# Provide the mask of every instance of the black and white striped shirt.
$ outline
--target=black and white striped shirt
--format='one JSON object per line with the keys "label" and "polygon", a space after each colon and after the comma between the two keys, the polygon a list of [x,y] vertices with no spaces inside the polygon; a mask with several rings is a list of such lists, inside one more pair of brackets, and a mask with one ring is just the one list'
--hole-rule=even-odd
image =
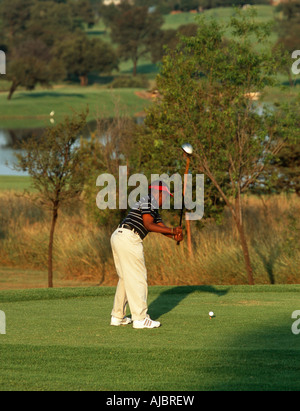
{"label": "black and white striped shirt", "polygon": [[154,223],[158,223],[163,222],[161,218],[158,211],[158,204],[154,197],[149,195],[140,199],[133,207],[130,211],[125,219],[121,223],[120,225],[127,224],[133,228],[143,240],[149,232],[144,226],[143,221],[143,215],[149,214],[154,218]]}

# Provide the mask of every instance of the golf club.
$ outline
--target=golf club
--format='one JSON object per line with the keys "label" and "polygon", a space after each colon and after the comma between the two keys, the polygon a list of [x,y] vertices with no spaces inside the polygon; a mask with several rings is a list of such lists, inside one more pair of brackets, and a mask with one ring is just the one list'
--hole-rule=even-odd
{"label": "golf club", "polygon": [[[193,149],[192,145],[188,143],[184,143],[181,147],[186,156],[187,159],[186,164],[185,175],[184,179],[183,198],[181,211],[180,220],[180,228],[182,225],[183,214],[184,208],[184,201],[186,186],[187,181],[187,177],[189,170],[190,158],[193,153]],[[180,243],[178,240],[177,245],[180,245]]]}

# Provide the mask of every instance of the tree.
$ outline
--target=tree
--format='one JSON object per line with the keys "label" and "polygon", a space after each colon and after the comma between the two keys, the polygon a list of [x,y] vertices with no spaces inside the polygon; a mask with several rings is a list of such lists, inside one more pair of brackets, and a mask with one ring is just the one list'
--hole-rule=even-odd
{"label": "tree", "polygon": [[40,205],[47,208],[51,213],[51,221],[48,254],[48,287],[53,288],[53,248],[54,234],[58,216],[58,212],[62,205],[79,196],[83,189],[84,185],[85,174],[81,172],[81,166],[82,158],[76,144],[80,133],[86,124],[86,119],[89,111],[85,111],[78,115],[75,112],[72,118],[66,117],[63,122],[51,127],[48,127],[41,139],[31,138],[22,144],[23,153],[17,155],[18,163],[15,168],[18,170],[27,171],[32,178],[33,186],[38,194],[34,201],[39,201]]}
{"label": "tree", "polygon": [[297,81],[293,79],[291,68],[291,55],[293,51],[299,49],[300,27],[300,0],[290,0],[290,1],[283,3],[278,6],[278,11],[281,11],[283,17],[279,19],[278,17],[276,20],[276,30],[278,34],[278,40],[275,47],[278,47],[285,58],[286,62],[283,68],[283,72],[284,72],[288,75],[289,81],[291,86],[295,86]]}
{"label": "tree", "polygon": [[9,60],[6,78],[12,83],[8,95],[8,101],[12,98],[13,94],[19,86],[23,86],[28,90],[33,90],[38,83],[46,87],[51,87],[51,82],[53,81],[62,79],[65,75],[65,70],[60,60],[54,57],[49,49],[41,40],[28,38],[14,48],[12,53],[9,53]]}
{"label": "tree", "polygon": [[180,35],[189,36],[195,36],[197,32],[197,28],[198,28],[197,24],[192,23],[188,24],[182,25],[176,30],[172,29],[162,30],[159,37],[158,41],[153,44],[151,50],[152,59],[155,63],[161,61],[165,53],[165,48],[171,49],[175,49],[180,40],[179,41]]}
{"label": "tree", "polygon": [[26,28],[26,25],[31,15],[31,8],[34,3],[34,0],[3,0],[0,4],[0,20],[2,20],[2,33],[7,41],[9,43],[16,42],[19,37],[22,37],[24,32]]}
{"label": "tree", "polygon": [[118,69],[118,60],[116,54],[110,45],[99,39],[90,39],[83,33],[79,33],[75,36],[73,35],[68,37],[62,42],[55,47],[55,54],[64,64],[69,75],[75,75],[79,77],[82,86],[88,86],[88,74],[94,71],[101,72],[109,72],[114,69]]}
{"label": "tree", "polygon": [[71,32],[74,32],[78,26],[75,13],[73,12],[71,4],[62,2],[56,2],[49,0],[44,0],[42,1],[35,1],[30,10],[30,18],[26,25],[26,35],[31,37],[40,39],[49,47],[53,47],[56,41],[60,41]]}
{"label": "tree", "polygon": [[133,75],[136,76],[137,72],[137,65],[140,58],[145,56],[151,52],[153,45],[159,40],[160,34],[160,29],[163,23],[163,18],[158,12],[149,12],[148,7],[138,7],[130,5],[127,1],[117,7],[118,13],[113,14],[113,15],[110,25],[112,41],[118,44],[118,52],[121,59],[133,61]]}
{"label": "tree", "polygon": [[300,197],[300,172],[299,174],[300,166],[300,142],[298,139],[298,142],[289,144],[284,147],[279,153],[278,156],[277,161],[272,162],[271,166],[274,170],[276,174],[275,187],[279,192],[294,192]]}
{"label": "tree", "polygon": [[295,193],[300,197],[300,175],[299,171],[300,167],[300,139],[290,142],[283,147],[278,154],[277,157],[272,160],[265,169],[258,180],[251,186],[251,191],[258,194],[283,193],[281,192],[290,193]]}
{"label": "tree", "polygon": [[[195,153],[192,167],[196,172],[204,173],[230,211],[239,235],[249,284],[254,284],[254,279],[243,216],[243,195],[261,174],[267,164],[279,151],[287,139],[299,134],[299,114],[295,114],[284,107],[272,110],[264,109],[258,113],[251,99],[251,93],[262,91],[268,85],[272,85],[279,65],[278,56],[273,54],[268,38],[271,26],[257,23],[255,11],[251,10],[234,16],[228,25],[222,24],[202,18],[198,20],[199,28],[196,37],[182,37],[175,51],[171,51],[164,57],[161,73],[157,78],[157,85],[162,98],[154,103],[148,110],[141,139],[152,147],[144,159],[143,167],[149,167],[155,172],[162,168],[174,172],[181,167],[173,160],[178,158],[177,147],[187,141],[194,146]],[[224,41],[224,30],[231,31],[231,40]],[[258,43],[263,46],[259,50],[254,46]]]}
{"label": "tree", "polygon": [[77,1],[76,1],[73,7],[74,7],[74,13],[75,17],[80,21],[78,22],[82,22],[86,23],[89,28],[93,27],[95,23],[95,11],[94,11],[91,3],[90,0],[79,0]]}

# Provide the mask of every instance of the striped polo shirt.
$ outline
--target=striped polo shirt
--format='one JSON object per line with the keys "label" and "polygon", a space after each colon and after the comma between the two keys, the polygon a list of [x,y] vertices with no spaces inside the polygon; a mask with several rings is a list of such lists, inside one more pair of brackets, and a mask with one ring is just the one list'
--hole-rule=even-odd
{"label": "striped polo shirt", "polygon": [[154,218],[154,223],[158,223],[163,222],[161,218],[158,211],[158,203],[152,195],[148,195],[140,199],[133,207],[130,211],[125,219],[120,224],[127,224],[134,228],[141,238],[144,239],[149,232],[144,226],[143,221],[143,214],[149,214]]}

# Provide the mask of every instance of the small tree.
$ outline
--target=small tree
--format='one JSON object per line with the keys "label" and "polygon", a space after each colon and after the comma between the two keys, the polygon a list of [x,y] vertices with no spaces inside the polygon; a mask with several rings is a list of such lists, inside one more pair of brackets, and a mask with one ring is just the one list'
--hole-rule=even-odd
{"label": "small tree", "polygon": [[73,74],[79,77],[82,86],[88,86],[88,74],[94,71],[100,72],[101,73],[106,72],[106,73],[118,68],[118,60],[116,54],[110,45],[99,39],[90,39],[83,33],[79,32],[77,35],[73,35],[66,38],[61,43],[56,46],[55,51],[56,56],[63,62],[69,75]]}
{"label": "small tree", "polygon": [[86,124],[88,110],[78,115],[75,112],[72,118],[66,117],[64,121],[52,127],[47,128],[42,138],[38,139],[33,137],[22,144],[23,154],[17,154],[18,162],[15,168],[18,170],[27,171],[32,179],[33,187],[38,193],[39,203],[51,211],[51,221],[48,254],[48,287],[53,288],[53,246],[54,234],[58,216],[58,212],[60,207],[76,197],[82,192],[85,176],[85,174],[80,171],[82,159],[79,150],[75,145],[80,133]]}
{"label": "small tree", "polygon": [[51,88],[51,82],[63,79],[65,75],[65,69],[61,61],[53,56],[51,50],[39,39],[28,38],[18,45],[9,55],[9,60],[6,78],[11,82],[11,84],[7,99],[10,100],[18,87],[22,86],[29,90],[33,90],[38,83],[47,88]]}
{"label": "small tree", "polygon": [[[272,86],[278,65],[277,56],[272,54],[272,48],[268,41],[271,27],[255,22],[256,13],[250,11],[232,19],[228,26],[200,19],[197,35],[193,37],[182,37],[179,46],[164,58],[162,70],[157,79],[158,88],[162,96],[149,110],[145,121],[147,138],[145,139],[152,148],[147,154],[148,165],[152,170],[157,164],[165,169],[174,170],[178,156],[177,148],[184,142],[190,142],[194,147],[193,165],[195,172],[204,173],[230,211],[238,232],[244,257],[249,284],[255,284],[242,213],[242,196],[259,177],[268,163],[279,151],[288,137],[299,134],[296,113],[283,107],[272,110],[264,108],[260,114],[251,100],[252,93],[262,92],[267,84]],[[231,31],[231,40],[224,41],[225,29]],[[259,52],[256,44],[264,45]]]}
{"label": "small tree", "polygon": [[282,12],[283,17],[277,19],[276,29],[278,36],[276,47],[280,47],[281,53],[285,57],[286,61],[283,67],[283,73],[288,75],[289,82],[291,87],[295,86],[297,78],[293,76],[291,69],[291,55],[293,51],[299,49],[300,25],[300,1],[291,0],[293,1],[284,2],[278,6],[278,11]]}
{"label": "small tree", "polygon": [[161,33],[161,27],[163,23],[163,17],[157,12],[150,13],[147,7],[138,7],[130,5],[129,2],[125,2],[117,7],[118,12],[113,15],[110,25],[112,41],[118,45],[118,50],[120,58],[127,60],[131,60],[133,63],[133,76],[137,75],[137,68],[138,60],[148,54],[150,54],[153,49],[153,45],[159,41]]}

